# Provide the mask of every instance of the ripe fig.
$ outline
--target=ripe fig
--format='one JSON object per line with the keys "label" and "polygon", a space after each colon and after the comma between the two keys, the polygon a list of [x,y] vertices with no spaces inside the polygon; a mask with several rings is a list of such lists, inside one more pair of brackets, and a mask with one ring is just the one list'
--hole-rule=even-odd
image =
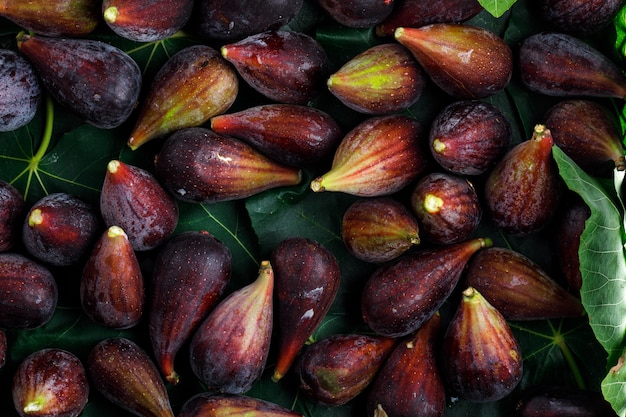
{"label": "ripe fig", "polygon": [[268,401],[253,397],[241,395],[218,395],[204,392],[195,395],[189,399],[183,404],[178,417],[218,417],[235,416],[258,417],[302,417],[301,414],[274,403]]}
{"label": "ripe fig", "polygon": [[441,370],[452,391],[468,401],[479,402],[497,401],[510,394],[518,385],[522,377],[523,365],[520,347],[504,317],[474,288],[468,287],[463,291],[461,301],[445,333],[441,346],[442,362]]}
{"label": "ripe fig", "polygon": [[8,49],[0,49],[0,90],[2,93],[0,96],[0,132],[6,132],[15,130],[27,124],[34,118],[41,100],[41,87],[36,73],[30,62],[16,52]]}
{"label": "ripe fig", "polygon": [[172,134],[165,142],[157,156],[156,163],[157,176],[165,188],[178,199],[185,202],[206,203],[242,199],[269,189],[301,183],[301,169],[281,164],[265,156],[246,143],[238,139],[218,134],[209,129],[197,127],[182,129]]}
{"label": "ripe fig", "polygon": [[437,114],[430,127],[429,140],[431,154],[438,164],[446,170],[458,175],[480,175],[492,168],[507,151],[511,143],[512,127],[505,115],[496,107],[489,103],[476,100],[463,100],[451,103]]}
{"label": "ripe fig", "polygon": [[270,261],[274,269],[277,334],[277,358],[272,379],[277,382],[285,375],[302,347],[322,321],[332,304],[339,288],[341,274],[339,265],[334,255],[318,242],[307,238],[294,237],[284,239],[272,251]]}
{"label": "ripe fig", "polygon": [[543,125],[536,125],[531,139],[521,142],[510,150],[506,154],[490,172],[486,181],[484,189],[486,207],[493,222],[506,233],[523,236],[540,230],[551,220],[557,208],[562,188],[560,178],[552,156],[553,137],[550,130]]}
{"label": "ripe fig", "polygon": [[114,404],[138,416],[174,417],[166,388],[155,365],[149,355],[139,346],[135,342],[122,337],[104,339],[93,347],[87,358],[86,367],[92,386],[106,398]]}
{"label": "ripe fig", "polygon": [[365,197],[388,195],[400,190],[410,183],[425,170],[427,161],[421,145],[423,138],[423,126],[417,121],[405,115],[389,115],[387,116],[373,116],[360,123],[344,136],[336,150],[330,170],[313,180],[310,185],[313,192],[334,191]]}
{"label": "ripe fig", "polygon": [[512,75],[513,67],[512,51],[503,39],[486,29],[465,24],[437,23],[416,28],[398,27],[394,33],[395,39],[410,50],[424,70],[435,84],[445,92],[454,97],[464,99],[472,99],[488,97],[504,89],[508,84]]}
{"label": "ripe fig", "polygon": [[193,7],[193,0],[103,0],[102,5],[102,12],[103,20],[112,31],[123,38],[138,42],[151,42],[165,39],[172,35],[182,28],[190,18]]}
{"label": "ripe fig", "polygon": [[99,214],[95,207],[68,193],[59,192],[44,196],[33,204],[27,214],[22,229],[22,240],[28,253],[40,261],[57,266],[77,265],[85,260],[102,231],[103,227]]}
{"label": "ripe fig", "polygon": [[541,32],[529,36],[523,40],[518,52],[519,70],[523,84],[532,91],[549,96],[568,97],[610,97],[622,99],[626,97],[626,77],[617,65],[599,51],[580,39],[568,34],[553,32]]}
{"label": "ripe fig", "polygon": [[47,37],[20,33],[17,38],[18,49],[29,59],[48,91],[57,101],[75,112],[88,123],[99,128],[108,129],[117,127],[127,120],[137,103],[142,83],[141,70],[135,61],[123,51],[105,42],[96,40]]}
{"label": "ripe fig", "polygon": [[19,190],[9,183],[0,179],[0,252],[5,252],[13,248],[21,238],[21,232],[23,225],[23,217],[26,212],[26,206],[24,198]]}
{"label": "ripe fig", "polygon": [[345,1],[331,0],[317,0],[317,2],[329,15],[333,20],[347,27],[354,28],[368,28],[380,23],[392,12],[394,5],[394,0],[368,0],[364,1],[350,0]]}
{"label": "ripe fig", "polygon": [[578,36],[587,36],[597,32],[608,26],[623,5],[623,0],[541,0],[541,12],[544,19],[558,31],[574,34]]}
{"label": "ripe fig", "polygon": [[58,298],[58,290],[56,282],[52,274],[46,267],[19,254],[6,252],[0,254],[0,292],[4,295],[0,300],[0,328],[13,329],[27,329],[40,327],[48,322],[52,317],[56,309]]}
{"label": "ripe fig", "polygon": [[144,281],[138,260],[127,236],[123,229],[117,226],[111,226],[102,235],[94,247],[82,273],[80,284],[80,299],[83,310],[90,319],[100,325],[110,328],[123,329],[132,327],[138,324],[142,317],[145,297]]}
{"label": "ripe fig", "polygon": [[414,246],[420,244],[419,226],[416,218],[406,206],[397,200],[390,197],[373,197],[359,199],[350,205],[343,215],[341,226],[341,235],[344,243],[349,252],[357,258],[366,262],[382,263],[396,258]]}
{"label": "ripe fig", "polygon": [[366,413],[367,417],[378,416],[404,416],[443,417],[446,409],[446,400],[443,380],[440,374],[437,355],[440,339],[441,318],[437,311],[418,329],[412,334],[397,343],[378,372],[370,387],[366,402]]}
{"label": "ripe fig", "polygon": [[343,135],[341,128],[335,120],[327,113],[314,107],[292,104],[267,104],[247,108],[237,112],[218,115],[211,118],[211,129],[219,134],[236,137],[250,144],[269,157],[278,162],[299,167],[312,165],[320,162],[332,154]]}
{"label": "ripe fig", "polygon": [[7,360],[8,354],[8,344],[7,340],[6,331],[2,329],[0,329],[0,369],[5,365]]}
{"label": "ripe fig", "polygon": [[149,319],[149,334],[157,365],[164,375],[167,381],[175,385],[180,379],[174,368],[174,359],[181,347],[191,336],[201,321],[217,303],[222,295],[231,276],[232,264],[232,256],[227,246],[205,231],[187,231],[172,237],[157,253],[152,274],[151,285]]}
{"label": "ripe fig", "polygon": [[409,50],[403,46],[396,43],[386,43],[371,47],[351,59],[327,78],[327,86],[330,92],[348,107],[358,112],[369,114],[389,114],[406,110],[418,100],[426,82],[426,76]]}
{"label": "ripe fig", "polygon": [[36,351],[25,358],[18,366],[14,374],[12,382],[12,398],[16,410],[21,417],[33,416],[52,417],[76,417],[80,415],[87,403],[89,394],[89,385],[86,371],[80,359],[72,353],[65,350],[53,348],[47,348]]}
{"label": "ripe fig", "polygon": [[155,248],[165,242],[172,234],[177,226],[179,213],[175,199],[165,191],[153,175],[146,170],[123,162],[119,160],[112,160],[108,162],[100,197],[100,211],[107,227],[118,226],[123,229],[135,251],[143,251]]}
{"label": "ripe fig", "polygon": [[295,371],[298,378],[301,391],[308,397],[316,402],[329,406],[339,406],[345,404],[361,393],[368,387],[396,343],[395,339],[378,336],[353,334],[335,334],[312,343],[305,348],[294,364]]}
{"label": "ripe fig", "polygon": [[553,386],[537,385],[525,390],[517,401],[515,407],[515,417],[617,417],[617,415],[608,401],[605,400],[601,392],[564,386]]}
{"label": "ripe fig", "polygon": [[251,35],[237,42],[228,44],[221,47],[222,56],[233,65],[239,74],[252,88],[273,101],[290,104],[305,104],[317,96],[323,91],[325,82],[329,74],[329,59],[321,45],[316,39],[304,33],[284,30],[274,30]]}
{"label": "ripe fig", "polygon": [[361,305],[363,318],[372,330],[380,335],[390,337],[402,337],[414,332],[440,308],[450,295],[459,281],[466,265],[472,255],[482,248],[492,246],[492,241],[488,238],[477,238],[455,244],[425,249],[406,256],[392,264],[379,267],[367,280],[362,294]]}
{"label": "ripe fig", "polygon": [[194,45],[181,50],[171,57],[160,69],[153,80],[147,95],[140,106],[137,121],[128,140],[129,147],[134,150],[148,141],[183,128],[198,126],[204,123],[214,116],[223,113],[233,104],[238,92],[239,84],[235,70],[221,56],[217,50],[205,45]]}
{"label": "ripe fig", "polygon": [[433,172],[421,178],[414,187],[410,197],[410,204],[419,224],[422,237],[432,243],[443,245],[460,242],[467,239],[477,229],[482,217],[482,207],[473,184],[465,178],[450,174]]}
{"label": "ripe fig", "polygon": [[190,344],[190,361],[192,370],[199,380],[206,384],[208,391],[217,393],[240,394],[247,392],[262,374],[268,357],[273,321],[273,303],[274,273],[270,261],[262,261],[256,281],[231,293],[214,308],[195,331]]}

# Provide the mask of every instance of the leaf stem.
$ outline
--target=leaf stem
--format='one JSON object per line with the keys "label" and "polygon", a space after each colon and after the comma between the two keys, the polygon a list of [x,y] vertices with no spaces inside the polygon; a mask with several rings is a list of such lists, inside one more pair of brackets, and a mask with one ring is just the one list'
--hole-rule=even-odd
{"label": "leaf stem", "polygon": [[581,389],[585,389],[586,385],[584,379],[573,355],[564,338],[561,334],[556,334],[554,338],[554,343],[558,346],[566,361],[572,373],[574,379],[577,385]]}
{"label": "leaf stem", "polygon": [[50,95],[46,95],[46,118],[44,132],[41,139],[41,142],[37,151],[33,156],[31,163],[31,167],[36,167],[39,163],[45,154],[50,144],[51,140],[54,122],[54,104],[52,99]]}

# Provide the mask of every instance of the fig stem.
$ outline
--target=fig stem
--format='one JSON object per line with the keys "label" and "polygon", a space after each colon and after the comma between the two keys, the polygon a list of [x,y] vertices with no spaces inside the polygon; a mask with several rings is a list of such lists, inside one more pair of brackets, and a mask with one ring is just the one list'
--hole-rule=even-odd
{"label": "fig stem", "polygon": [[36,168],[48,149],[51,140],[54,121],[54,104],[50,95],[46,95],[46,116],[45,127],[41,143],[37,151],[31,160],[30,166],[30,170]]}

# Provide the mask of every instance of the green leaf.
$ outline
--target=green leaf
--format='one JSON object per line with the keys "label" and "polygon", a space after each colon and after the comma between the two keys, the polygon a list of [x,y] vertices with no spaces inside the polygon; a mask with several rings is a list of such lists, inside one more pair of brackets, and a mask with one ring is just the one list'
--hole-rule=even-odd
{"label": "green leaf", "polygon": [[502,16],[506,12],[515,4],[516,0],[479,0],[479,3],[492,15],[497,18]]}
{"label": "green leaf", "polygon": [[625,353],[622,353],[617,362],[609,371],[602,383],[601,388],[605,399],[611,404],[613,408],[620,417],[626,416],[626,369],[624,366],[626,360]]}

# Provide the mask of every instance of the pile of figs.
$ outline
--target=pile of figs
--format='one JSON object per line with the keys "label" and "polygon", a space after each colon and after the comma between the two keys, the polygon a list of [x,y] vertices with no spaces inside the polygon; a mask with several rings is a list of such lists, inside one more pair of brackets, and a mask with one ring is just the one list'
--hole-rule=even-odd
{"label": "pile of figs", "polygon": [[[20,141],[20,148],[39,147],[30,163],[28,185],[14,169],[0,169],[0,415],[62,417],[121,415],[153,417],[264,416],[441,416],[488,409],[507,416],[616,416],[597,386],[541,381],[540,370],[527,371],[523,326],[549,320],[589,324],[580,296],[579,245],[591,209],[563,182],[552,154],[556,146],[589,175],[606,180],[626,168],[624,144],[614,104],[626,98],[626,77],[615,59],[600,43],[623,5],[622,1],[553,0],[521,1],[512,8],[528,14],[539,29],[514,41],[485,27],[511,17],[492,17],[477,0],[275,0],[256,2],[240,0],[0,0],[0,25],[6,26],[0,53],[0,141]],[[53,125],[54,111],[79,125],[114,136],[116,157],[79,155],[70,160],[56,153],[56,164],[99,165],[98,187],[84,194],[63,188],[61,178],[35,198],[28,194],[30,181],[39,181],[38,165],[65,124]],[[211,214],[212,207],[225,204],[251,216],[258,198],[273,201],[263,226],[274,239],[258,238],[254,270],[243,277],[236,229],[227,242],[216,229],[230,228]],[[303,202],[334,202],[310,217],[309,229],[328,227],[328,240],[301,227],[291,230],[279,210]],[[538,116],[522,121],[498,104],[509,94],[525,95]],[[130,53],[146,46],[168,50],[167,58],[145,70]],[[346,47],[341,34],[373,39],[366,48]],[[78,323],[91,330],[67,338]],[[200,209],[213,223],[195,222]],[[294,219],[310,215],[295,209]]]}

